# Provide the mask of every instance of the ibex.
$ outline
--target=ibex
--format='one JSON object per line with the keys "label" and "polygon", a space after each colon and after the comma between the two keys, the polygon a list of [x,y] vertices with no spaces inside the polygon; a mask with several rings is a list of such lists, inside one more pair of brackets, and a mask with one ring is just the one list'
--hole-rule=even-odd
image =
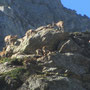
{"label": "ibex", "polygon": [[60,21],[55,24],[59,29],[59,30],[63,30],[64,26],[63,24],[65,23],[62,21]]}
{"label": "ibex", "polygon": [[5,57],[6,55],[6,51],[2,50],[4,51],[0,52],[0,57]]}
{"label": "ibex", "polygon": [[43,46],[42,49],[44,57],[45,56],[50,52],[47,48],[47,46]]}
{"label": "ibex", "polygon": [[4,40],[7,46],[8,45],[14,45],[14,44],[17,40],[17,35],[13,36],[10,35],[6,36]]}
{"label": "ibex", "polygon": [[35,33],[37,32],[32,29],[28,30],[25,34],[25,35],[27,38],[34,33]]}
{"label": "ibex", "polygon": [[10,44],[11,35],[7,35],[9,36],[6,36],[4,40],[7,46],[8,45]]}

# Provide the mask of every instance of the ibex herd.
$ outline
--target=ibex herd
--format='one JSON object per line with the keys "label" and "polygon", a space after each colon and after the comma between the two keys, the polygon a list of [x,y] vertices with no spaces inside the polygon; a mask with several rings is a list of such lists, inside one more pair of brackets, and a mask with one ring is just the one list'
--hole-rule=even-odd
{"label": "ibex herd", "polygon": [[[14,45],[14,43],[15,43],[17,39],[17,35],[13,36],[10,35],[6,36],[4,40],[7,45],[12,44],[10,45]],[[59,22],[51,24],[53,25],[49,25],[45,26],[48,27],[48,28],[57,26],[59,30],[63,29],[64,28],[63,25],[64,24],[63,21],[59,21]],[[37,33],[37,31],[35,31],[32,29],[31,29],[27,31],[25,35],[27,38],[32,34],[35,33]],[[45,28],[46,27],[44,27],[44,28]]]}
{"label": "ibex herd", "polygon": [[[6,36],[4,40],[6,44],[6,48],[8,45],[15,45],[15,42],[17,42],[17,39],[20,43],[26,39],[24,38],[27,38],[32,35],[38,32],[38,30],[34,31],[36,30],[31,29],[29,30],[28,30],[23,38],[19,39],[18,39],[17,35],[11,36],[13,35],[10,35]],[[43,29],[44,27],[44,29],[47,28],[54,28],[55,27],[59,30],[64,30],[63,27],[64,29],[63,23],[64,25],[63,21],[58,21],[60,22],[50,24],[46,26],[43,26],[39,31]],[[42,49],[37,49],[36,52],[37,55],[45,55],[50,52],[46,49],[45,45]],[[1,55],[5,53],[5,50],[3,50],[3,53],[2,51]]]}
{"label": "ibex herd", "polygon": [[38,30],[37,28],[36,31],[40,31],[44,29],[49,29],[47,28],[52,29],[53,28],[59,30],[64,31],[64,22],[62,21],[58,21],[60,22],[54,23],[54,22],[51,24],[45,26],[41,26]]}

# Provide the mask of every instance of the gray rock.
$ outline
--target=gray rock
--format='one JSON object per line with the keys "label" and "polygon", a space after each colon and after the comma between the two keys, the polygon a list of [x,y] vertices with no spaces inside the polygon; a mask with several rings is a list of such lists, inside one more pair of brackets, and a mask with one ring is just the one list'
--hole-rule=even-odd
{"label": "gray rock", "polygon": [[16,48],[15,47],[14,52],[18,52],[18,51],[30,54],[31,53],[35,53],[35,50],[38,49],[42,49],[43,46],[47,46],[47,49],[51,51],[53,51],[57,49],[57,45],[58,45],[60,41],[65,40],[67,37],[68,39],[69,33],[63,32],[62,32],[59,30],[50,29],[46,29],[44,30],[38,31],[38,32],[31,36],[27,38],[27,36],[25,36],[25,40]]}
{"label": "gray rock", "polygon": [[11,64],[9,62],[5,62],[4,64],[5,66],[9,66]]}
{"label": "gray rock", "polygon": [[90,90],[90,83],[84,83],[83,87],[84,85],[84,89],[85,88],[88,90]]}
{"label": "gray rock", "polygon": [[54,54],[50,56],[49,55],[49,59],[53,61],[58,67],[62,67],[68,70],[77,75],[81,75],[87,73],[89,70],[89,66],[90,60],[82,55],[77,53],[68,53],[60,54],[62,53],[58,53]]}
{"label": "gray rock", "polygon": [[29,79],[18,89],[16,90],[87,90],[85,89],[81,86],[81,82],[75,79],[70,79],[66,77],[56,76],[58,77],[48,77],[48,76],[44,78],[43,77],[39,78],[39,76],[37,79],[37,76],[33,76],[35,77],[29,77]]}
{"label": "gray rock", "polygon": [[81,49],[79,45],[77,45],[71,38],[65,42],[64,40],[64,44],[60,43],[59,47],[58,45],[59,52],[63,53],[72,52],[72,53],[76,52],[80,53],[82,51],[82,47]]}

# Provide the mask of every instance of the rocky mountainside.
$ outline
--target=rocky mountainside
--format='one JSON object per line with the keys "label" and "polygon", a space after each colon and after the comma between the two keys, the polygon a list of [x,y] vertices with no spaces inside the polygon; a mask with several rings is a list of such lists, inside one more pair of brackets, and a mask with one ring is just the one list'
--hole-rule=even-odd
{"label": "rocky mountainside", "polygon": [[0,0],[0,44],[2,44],[2,45],[0,45],[1,47],[3,45],[3,41],[4,36],[11,34],[14,35],[19,35],[17,36],[22,37],[25,33],[28,30],[33,28],[34,29],[39,28],[37,27],[43,26],[49,24],[53,22],[57,22],[61,20],[64,21],[65,25],[64,24],[65,31],[83,31],[90,30],[90,24],[89,26],[90,20],[87,16],[85,16],[77,15],[75,11],[74,10],[70,10],[64,7],[63,6],[60,0],[52,0],[54,1],[50,0]]}
{"label": "rocky mountainside", "polygon": [[[0,53],[0,90],[90,90],[90,24],[90,19],[86,16],[77,15],[75,11],[73,10],[68,9],[63,6],[60,0],[48,0],[0,0],[0,47],[1,49],[4,44],[4,40],[5,41],[5,45]],[[64,21],[64,26],[63,24]]]}
{"label": "rocky mountainside", "polygon": [[13,36],[6,42],[6,46],[2,49],[4,50],[0,53],[0,90],[90,90],[90,33],[88,32],[63,32],[63,28],[61,29],[54,27],[50,27],[50,25],[49,25],[45,27],[40,27],[34,31],[32,30],[27,31],[24,37],[23,38],[15,39],[13,39],[17,37]]}

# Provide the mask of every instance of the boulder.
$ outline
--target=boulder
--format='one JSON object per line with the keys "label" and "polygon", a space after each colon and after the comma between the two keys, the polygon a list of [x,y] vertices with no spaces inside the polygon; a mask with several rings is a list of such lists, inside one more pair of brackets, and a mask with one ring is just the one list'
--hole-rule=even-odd
{"label": "boulder", "polygon": [[87,90],[83,88],[80,81],[76,80],[77,79],[72,79],[65,77],[58,76],[56,77],[47,77],[49,76],[45,77],[36,76],[32,76],[27,79],[29,80],[25,80],[27,81],[18,89],[16,90]]}
{"label": "boulder", "polygon": [[66,32],[62,32],[59,30],[50,29],[47,29],[39,31],[38,32],[27,38],[27,36],[23,37],[25,38],[23,42],[15,49],[14,48],[14,52],[19,52],[17,51],[29,54],[31,53],[35,53],[35,50],[38,49],[42,49],[43,46],[47,46],[47,49],[51,51],[55,51],[56,50],[58,45],[60,41],[67,39],[69,35],[70,34]]}
{"label": "boulder", "polygon": [[61,42],[58,47],[59,52],[63,53],[72,52],[72,53],[76,52],[80,53],[82,49],[82,47],[81,49],[79,45],[77,45],[70,37],[70,39],[65,42],[65,40],[63,44]]}
{"label": "boulder", "polygon": [[86,57],[85,57],[82,55],[78,53],[63,53],[65,54],[58,53],[54,54],[56,53],[52,54],[49,56],[49,59],[53,61],[54,63],[54,65],[55,63],[57,67],[62,67],[77,75],[81,75],[87,73],[89,71],[90,59],[89,59]]}

